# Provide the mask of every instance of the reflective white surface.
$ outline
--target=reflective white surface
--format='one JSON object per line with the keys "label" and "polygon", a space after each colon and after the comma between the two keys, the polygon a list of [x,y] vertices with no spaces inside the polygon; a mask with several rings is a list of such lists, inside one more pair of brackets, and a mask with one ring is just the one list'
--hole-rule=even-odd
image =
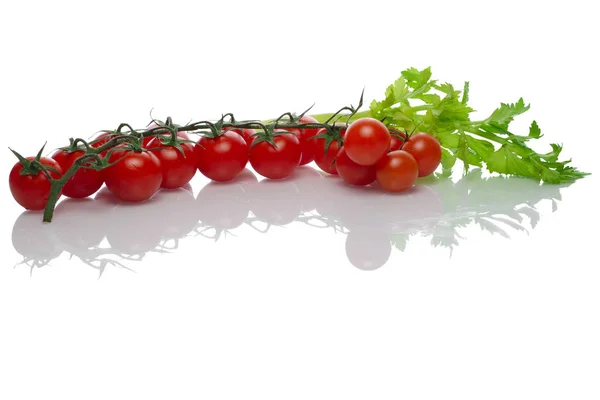
{"label": "reflective white surface", "polygon": [[[23,257],[18,266],[30,266],[30,275],[36,269],[59,263],[66,266],[83,264],[98,270],[99,276],[109,267],[134,271],[145,260],[159,254],[161,263],[170,264],[178,252],[185,251],[187,245],[199,249],[224,244],[235,254],[243,243],[251,242],[245,262],[258,263],[269,251],[271,237],[288,238],[293,249],[313,249],[313,242],[326,241],[342,244],[328,249],[328,259],[340,266],[352,266],[362,270],[373,270],[386,266],[393,269],[401,253],[428,242],[433,254],[446,254],[449,258],[467,240],[483,236],[497,242],[493,235],[506,239],[531,233],[543,217],[558,209],[562,191],[569,185],[544,185],[525,179],[494,176],[482,177],[482,170],[476,169],[455,179],[434,177],[421,179],[414,188],[401,194],[386,193],[377,187],[352,187],[310,165],[298,169],[290,178],[279,181],[266,180],[247,169],[234,181],[226,183],[210,183],[199,175],[191,183],[201,187],[195,192],[190,184],[179,190],[163,190],[146,203],[134,204],[118,201],[105,187],[91,199],[64,199],[57,206],[53,223],[41,224],[41,212],[23,211],[14,222],[11,237],[14,250]],[[325,252],[310,251],[308,262],[319,264]],[[511,246],[510,242],[498,241],[497,246]],[[422,263],[426,264],[429,257],[423,256]],[[277,247],[273,253],[281,256]]]}
{"label": "reflective white surface", "polygon": [[211,184],[197,175],[186,190],[162,192],[144,205],[118,204],[104,190],[88,201],[62,200],[52,224],[41,224],[40,213],[25,213],[12,200],[6,184],[0,186],[2,209],[0,284],[0,400],[76,399],[460,399],[465,400],[600,399],[600,269],[598,261],[598,98],[600,87],[596,39],[600,34],[593,2],[574,0],[568,3],[503,1],[500,5],[473,1],[394,2],[377,0],[359,4],[345,1],[264,2],[138,2],[125,0],[96,2],[57,1],[7,2],[0,13],[0,112],[4,150],[0,151],[0,168],[6,175],[16,160],[6,146],[31,156],[47,141],[47,152],[66,144],[69,137],[89,137],[101,129],[113,129],[123,122],[144,127],[150,117],[172,116],[176,123],[219,118],[223,112],[234,112],[238,118],[271,118],[287,111],[301,112],[315,102],[314,113],[329,112],[356,102],[364,87],[366,103],[381,96],[404,68],[432,66],[433,76],[461,87],[469,79],[476,118],[522,96],[532,109],[514,123],[520,133],[536,118],[544,135],[534,146],[544,152],[554,142],[564,144],[564,158],[593,175],[568,187],[542,186],[525,180],[458,174],[451,180],[425,180],[409,193],[398,195],[347,187],[306,167],[284,182],[265,182],[250,175],[230,184]]}

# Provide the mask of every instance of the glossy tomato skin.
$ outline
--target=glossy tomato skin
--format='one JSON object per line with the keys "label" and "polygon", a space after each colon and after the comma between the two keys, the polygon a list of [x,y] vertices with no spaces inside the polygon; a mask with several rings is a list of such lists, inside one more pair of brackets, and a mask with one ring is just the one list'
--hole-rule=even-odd
{"label": "glossy tomato skin", "polygon": [[336,158],[335,167],[338,174],[347,184],[358,186],[364,186],[373,183],[376,179],[376,170],[375,166],[364,166],[357,164],[348,157],[343,146],[338,152]]}
{"label": "glossy tomato skin", "polygon": [[346,132],[344,143],[347,155],[357,164],[366,166],[375,165],[383,155],[387,153],[390,147],[391,138],[388,128],[381,122],[372,118],[361,118],[350,124]]}
{"label": "glossy tomato skin", "polygon": [[116,162],[115,164],[102,170],[106,186],[111,193],[116,197],[122,200],[132,202],[141,202],[149,199],[160,189],[163,177],[163,174],[160,161],[153,153],[147,151],[139,152],[127,149],[118,148],[110,154],[109,162]]}
{"label": "glossy tomato skin", "polygon": [[254,138],[254,136],[256,132],[254,129],[248,128],[224,128],[223,130],[225,131],[230,130],[228,131],[233,131],[239,134],[244,140],[249,148]]}
{"label": "glossy tomato skin", "polygon": [[[313,146],[315,156],[314,160],[318,167],[325,172],[334,175],[338,175],[338,173],[335,164],[335,158],[341,148],[337,140],[331,142],[327,150],[325,150],[326,140],[322,138],[311,139]],[[326,128],[323,128],[316,133],[321,134],[326,132]],[[343,138],[345,135],[345,129],[340,132],[340,133]]]}
{"label": "glossy tomato skin", "polygon": [[215,138],[203,137],[198,141],[194,148],[194,152],[196,156],[198,170],[205,176],[214,181],[227,181],[232,179],[239,175],[244,169],[248,161],[248,147],[241,135],[233,131],[228,131]]}
{"label": "glossy tomato skin", "polygon": [[[77,171],[68,181],[63,188],[62,194],[71,198],[85,198],[90,196],[98,191],[104,183],[103,177],[100,171],[83,167],[80,167]],[[73,152],[69,152],[65,150],[58,150],[51,156],[61,167],[64,174],[73,164],[78,159],[86,153],[82,150],[78,150]]]}
{"label": "glossy tomato skin", "polygon": [[175,147],[171,145],[165,145],[162,137],[157,137],[148,143],[148,148],[155,150],[150,150],[160,161],[162,172],[162,179],[161,188],[174,189],[179,188],[187,184],[195,175],[197,168],[197,162],[194,147],[191,143],[184,142],[179,144],[183,153]]}
{"label": "glossy tomato skin", "polygon": [[256,138],[250,148],[249,159],[252,168],[259,174],[270,179],[282,179],[288,177],[299,165],[301,157],[301,150],[299,141],[295,134],[282,133],[273,137],[274,146],[266,141],[258,142]]}
{"label": "glossy tomato skin", "polygon": [[433,173],[437,168],[441,162],[442,154],[441,146],[438,140],[430,134],[424,133],[418,133],[413,135],[412,135],[402,147],[402,149],[410,153],[417,161],[419,168],[419,177],[427,176]]}
{"label": "glossy tomato skin", "polygon": [[[315,157],[312,137],[315,136],[320,129],[318,128],[307,128],[303,129],[299,129],[299,134],[298,135],[300,143],[302,155],[300,165],[305,165],[313,161]],[[299,120],[300,123],[318,123],[317,119],[307,115],[303,115]]]}
{"label": "glossy tomato skin", "polygon": [[[40,171],[35,175],[21,175],[20,173],[23,167],[21,163],[17,162],[10,171],[9,178],[9,185],[12,196],[21,206],[28,210],[44,210],[49,197],[51,187],[50,182],[44,172]],[[59,164],[52,158],[41,157],[39,162],[43,165],[56,169],[58,173],[49,170],[49,175],[54,179],[59,179],[63,172]],[[34,160],[34,157],[26,157],[29,161]]]}
{"label": "glossy tomato skin", "polygon": [[376,180],[384,190],[392,192],[400,192],[411,188],[414,184],[418,176],[418,164],[414,157],[409,153],[403,150],[397,150],[388,153],[376,164]]}

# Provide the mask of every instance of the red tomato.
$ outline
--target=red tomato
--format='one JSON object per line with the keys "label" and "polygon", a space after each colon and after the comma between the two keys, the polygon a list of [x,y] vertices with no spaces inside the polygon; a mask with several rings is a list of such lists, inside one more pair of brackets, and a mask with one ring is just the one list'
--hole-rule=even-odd
{"label": "red tomato", "polygon": [[249,160],[252,167],[258,174],[271,179],[281,179],[290,175],[299,165],[301,157],[301,152],[300,143],[297,137],[293,134],[282,133],[284,134],[276,135],[273,139],[275,146],[268,142],[264,141],[255,143],[250,147]]}
{"label": "red tomato", "polygon": [[347,183],[351,185],[364,186],[373,183],[376,179],[376,171],[375,166],[361,166],[350,159],[347,155],[343,146],[338,152],[336,157],[335,166],[338,175]]}
{"label": "red tomato", "polygon": [[[299,129],[299,138],[301,149],[302,155],[300,165],[305,165],[313,161],[315,157],[314,152],[314,147],[311,138],[316,135],[320,128],[308,128],[304,129]],[[307,115],[305,115],[299,119],[299,123],[318,123],[317,119]]]}
{"label": "red tomato", "polygon": [[[62,194],[68,197],[75,198],[85,198],[97,192],[104,182],[101,172],[97,170],[86,168],[82,165],[77,171],[68,181],[63,188]],[[63,150],[58,150],[51,156],[61,167],[64,174],[73,164],[78,159],[86,153],[81,150],[70,152]]]}
{"label": "red tomato", "polygon": [[[34,175],[20,175],[23,168],[22,162],[17,162],[13,167],[9,175],[9,185],[12,196],[23,208],[30,210],[44,210],[50,194],[51,184],[44,172],[40,170]],[[52,158],[41,157],[39,161],[42,165],[56,169],[58,173],[49,170],[49,175],[54,179],[59,179],[63,172],[59,164]],[[27,157],[26,159],[31,161],[36,157]]]}
{"label": "red tomato", "polygon": [[392,192],[399,192],[407,189],[413,186],[418,176],[418,164],[414,157],[409,153],[403,150],[397,150],[387,153],[376,165],[376,179],[383,189]]}
{"label": "red tomato", "polygon": [[437,139],[431,135],[426,133],[418,133],[411,136],[403,146],[402,149],[411,154],[416,159],[419,169],[419,177],[423,177],[432,174],[437,168],[441,162],[442,154],[441,146]]}
{"label": "red tomato", "polygon": [[116,162],[115,164],[102,170],[106,186],[113,195],[122,200],[134,202],[138,202],[147,200],[153,196],[159,189],[162,183],[163,175],[160,161],[157,156],[150,152],[138,152],[127,149],[117,149],[110,154],[109,162]]}
{"label": "red tomato", "polygon": [[391,137],[390,146],[388,151],[392,151],[399,150],[404,142],[406,141],[406,133],[398,131],[394,131],[393,134],[390,130]]}
{"label": "red tomato", "polygon": [[245,167],[248,161],[248,147],[241,135],[233,131],[227,131],[216,138],[212,138],[204,136],[198,141],[194,148],[196,156],[198,170],[205,176],[216,181],[227,181],[236,177]]}
{"label": "red tomato", "polygon": [[348,157],[356,163],[363,166],[375,165],[383,155],[387,153],[390,147],[391,138],[387,127],[381,122],[372,118],[361,118],[350,124],[347,130],[344,142],[344,146]]}
{"label": "red tomato", "polygon": [[[156,137],[148,143],[148,148],[158,148],[151,151],[160,161],[162,172],[162,181],[161,188],[173,189],[181,187],[187,184],[194,176],[196,172],[197,164],[194,146],[190,143],[183,142],[179,144],[183,152],[171,145],[165,145],[162,137]],[[158,147],[164,147],[159,149]]]}
{"label": "red tomato", "polygon": [[240,134],[245,141],[248,147],[249,148],[254,138],[255,133],[256,133],[254,129],[248,128],[223,128],[224,131],[233,131],[239,134]]}
{"label": "red tomato", "polygon": [[[318,138],[316,139],[312,139],[315,158],[314,159],[315,162],[320,169],[330,174],[337,175],[338,173],[335,164],[335,158],[340,148],[339,143],[335,140],[330,143],[328,149],[325,151],[326,140],[323,138]],[[325,133],[327,129],[323,128],[317,132],[320,134]],[[342,138],[346,134],[344,129],[341,132]]]}

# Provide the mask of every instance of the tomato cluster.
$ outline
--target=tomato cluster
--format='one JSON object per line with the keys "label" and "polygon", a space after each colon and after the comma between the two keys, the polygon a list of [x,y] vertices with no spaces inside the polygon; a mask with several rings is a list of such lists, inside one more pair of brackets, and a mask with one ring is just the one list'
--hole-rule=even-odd
{"label": "tomato cluster", "polygon": [[[386,191],[397,192],[405,190],[413,186],[417,178],[431,174],[441,162],[441,148],[439,142],[430,134],[420,133],[409,136],[400,132],[391,131],[381,122],[372,118],[361,118],[348,125],[337,126],[334,137],[330,128],[313,128],[317,120],[309,116],[301,116],[299,124],[314,124],[311,128],[274,129],[259,133],[249,128],[228,128],[206,134],[194,142],[186,132],[152,135],[143,138],[137,146],[123,143],[98,154],[109,165],[102,169],[93,168],[90,162],[83,164],[66,183],[59,194],[72,198],[85,198],[97,192],[104,184],[113,195],[124,201],[137,202],[148,200],[160,189],[175,189],[186,185],[199,172],[213,181],[229,181],[238,176],[249,164],[259,175],[271,179],[282,179],[291,175],[297,167],[313,162],[328,174],[339,175],[347,184],[363,186],[376,183]],[[79,159],[86,154],[82,148],[57,150],[50,158],[41,157],[22,160],[15,164],[9,178],[10,187],[15,200],[26,209],[40,210],[45,207],[51,189],[50,178],[58,179]],[[114,137],[114,133],[104,132],[90,143],[96,149],[104,145]]]}
{"label": "tomato cluster", "polygon": [[352,123],[340,133],[341,140],[331,142],[325,150],[326,140],[321,138],[315,139],[315,154],[319,156],[315,159],[316,163],[323,171],[340,176],[347,184],[361,186],[369,185],[375,182],[386,191],[397,192],[406,190],[413,186],[417,178],[430,175],[436,170],[441,161],[442,153],[440,144],[433,136],[425,133],[418,133],[410,136],[402,132],[390,131],[382,122],[371,118],[361,118]]}

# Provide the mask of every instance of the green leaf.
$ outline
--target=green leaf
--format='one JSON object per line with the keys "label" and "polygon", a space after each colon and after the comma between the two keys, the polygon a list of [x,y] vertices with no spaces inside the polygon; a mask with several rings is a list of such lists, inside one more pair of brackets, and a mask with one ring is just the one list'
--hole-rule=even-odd
{"label": "green leaf", "polygon": [[399,77],[394,83],[391,87],[391,94],[396,104],[397,103],[405,102],[407,98],[410,91],[406,81],[403,77]]}
{"label": "green leaf", "polygon": [[409,68],[405,70],[400,74],[406,79],[406,83],[413,89],[418,88],[426,84],[430,79],[432,75],[430,66],[420,71],[415,68]]}
{"label": "green leaf", "polygon": [[464,165],[465,171],[468,171],[470,165],[481,167],[482,158],[469,147],[467,140],[468,136],[462,132],[459,136],[459,141],[457,150],[456,155],[459,159],[463,161]]}
{"label": "green leaf", "polygon": [[536,171],[534,165],[528,162],[511,151],[507,145],[504,145],[488,157],[486,161],[486,165],[489,171],[522,176],[527,177],[536,178],[540,176]]}
{"label": "green leaf", "polygon": [[452,169],[456,162],[456,155],[455,155],[450,151],[444,148],[442,148],[442,155],[441,164],[444,171]]}
{"label": "green leaf", "polygon": [[466,141],[468,146],[478,155],[479,155],[482,160],[486,160],[495,150],[494,146],[491,142],[475,138],[471,136],[465,135]]}
{"label": "green leaf", "polygon": [[541,130],[538,125],[536,121],[534,121],[536,120],[532,121],[529,131],[529,137],[537,139],[542,137]]}
{"label": "green leaf", "polygon": [[525,104],[523,98],[520,98],[516,103],[512,104],[501,103],[501,106],[495,110],[486,120],[489,124],[496,125],[505,129],[507,129],[509,125],[517,115],[523,114],[525,112],[529,110],[530,106]]}
{"label": "green leaf", "polygon": [[493,172],[536,179],[554,183],[571,182],[588,174],[566,165],[571,161],[558,161],[562,146],[557,144],[551,144],[552,151],[540,155],[527,146],[527,142],[543,137],[536,120],[531,123],[528,133],[518,134],[509,131],[509,125],[515,117],[528,111],[530,107],[521,97],[516,103],[503,103],[483,121],[472,121],[470,115],[474,110],[469,104],[470,81],[464,82],[462,91],[457,89],[450,83],[440,83],[432,79],[431,68],[420,70],[413,68],[408,68],[402,72],[400,77],[386,89],[385,98],[381,101],[372,101],[369,114],[374,118],[385,121],[388,126],[411,131],[417,128],[423,132],[428,132],[438,139],[442,147],[442,166],[446,174],[454,166],[457,159],[462,160],[466,169],[474,165],[480,167],[485,163],[488,169]]}
{"label": "green leaf", "polygon": [[451,131],[443,131],[441,132],[437,132],[435,136],[443,147],[448,148],[459,148],[459,139],[460,135]]}

